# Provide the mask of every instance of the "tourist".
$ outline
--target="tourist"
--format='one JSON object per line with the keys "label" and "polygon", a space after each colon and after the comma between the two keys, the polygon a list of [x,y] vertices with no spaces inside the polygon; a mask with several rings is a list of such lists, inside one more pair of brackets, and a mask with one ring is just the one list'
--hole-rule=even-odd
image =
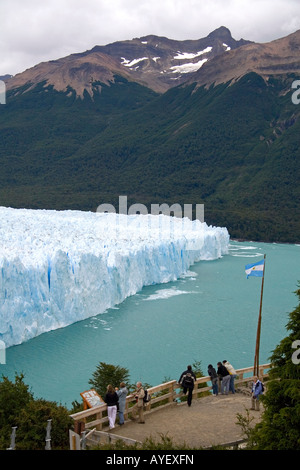
{"label": "tourist", "polygon": [[138,423],[145,423],[144,416],[144,401],[143,401],[145,394],[143,387],[141,382],[137,382],[136,387],[137,387],[135,392],[134,392],[137,403],[136,404],[132,409],[132,419],[135,421],[136,417],[137,412],[139,415],[139,419]]}
{"label": "tourist", "polygon": [[218,396],[218,376],[216,371],[214,367],[210,364],[208,366],[208,375],[210,376],[212,385],[213,395],[214,396]]}
{"label": "tourist", "polygon": [[252,385],[251,396],[251,409],[254,410],[259,411],[260,408],[259,397],[263,392],[264,388],[262,383],[259,379],[259,377],[254,377],[254,380]]}
{"label": "tourist", "polygon": [[117,411],[118,400],[118,396],[115,390],[112,385],[109,384],[107,387],[107,392],[105,396],[104,400],[107,405],[107,410],[109,422],[109,429],[113,429],[115,427],[115,423]]}
{"label": "tourist", "polygon": [[230,379],[229,390],[230,391],[234,394],[235,392],[234,381],[237,375],[235,370],[231,364],[226,360],[223,360],[223,364],[226,368],[228,371],[230,375]]}
{"label": "tourist", "polygon": [[220,362],[218,362],[218,366],[217,373],[221,381],[221,393],[222,395],[225,393],[227,395],[229,391],[230,379],[230,375],[225,366]]}
{"label": "tourist", "polygon": [[186,394],[188,390],[188,401],[187,399],[188,406],[191,406],[192,400],[192,396],[194,387],[194,383],[196,379],[196,377],[192,369],[191,365],[188,365],[186,370],[182,373],[178,382],[183,388],[183,393]]}
{"label": "tourist", "polygon": [[126,397],[128,393],[128,390],[124,382],[121,382],[120,385],[120,389],[116,388],[116,392],[118,396],[119,400],[119,424],[122,425],[124,424],[124,414],[126,402]]}

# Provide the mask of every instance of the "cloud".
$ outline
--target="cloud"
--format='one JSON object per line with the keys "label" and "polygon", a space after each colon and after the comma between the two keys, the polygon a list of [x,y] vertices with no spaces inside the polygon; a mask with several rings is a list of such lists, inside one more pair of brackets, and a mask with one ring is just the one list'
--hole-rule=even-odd
{"label": "cloud", "polygon": [[177,39],[198,39],[205,36],[215,29],[223,25],[230,29],[235,39],[245,38],[259,42],[266,42],[289,34],[300,28],[299,0],[212,0],[208,2],[203,0],[85,0],[48,0],[44,2],[37,0],[1,0],[0,9],[0,74],[10,73],[15,74],[35,65],[40,62],[56,59],[75,52],[80,52],[91,48],[97,44],[106,44],[120,40],[124,40],[151,34]]}

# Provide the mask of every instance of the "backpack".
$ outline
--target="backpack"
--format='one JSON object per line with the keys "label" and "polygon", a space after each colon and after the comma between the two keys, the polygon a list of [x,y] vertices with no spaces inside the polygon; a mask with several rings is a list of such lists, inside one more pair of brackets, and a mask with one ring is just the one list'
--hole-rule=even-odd
{"label": "backpack", "polygon": [[261,385],[261,393],[265,392],[264,391],[264,385],[260,380],[256,383],[255,388],[255,389],[259,386],[259,382]]}
{"label": "backpack", "polygon": [[143,402],[145,403],[149,403],[151,399],[151,395],[150,394],[147,390],[148,389],[144,389],[144,393]]}
{"label": "backpack", "polygon": [[194,385],[194,378],[190,372],[188,372],[184,375],[182,383],[183,387],[192,388]]}

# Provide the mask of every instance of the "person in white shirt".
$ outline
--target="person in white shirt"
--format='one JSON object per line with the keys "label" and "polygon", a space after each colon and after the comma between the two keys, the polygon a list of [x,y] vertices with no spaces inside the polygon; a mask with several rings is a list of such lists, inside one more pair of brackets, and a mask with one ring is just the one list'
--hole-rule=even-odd
{"label": "person in white shirt", "polygon": [[236,373],[235,369],[233,367],[227,360],[223,360],[223,364],[226,368],[228,371],[230,375],[230,379],[229,390],[230,391],[234,394],[235,392],[234,379],[235,379],[237,374]]}

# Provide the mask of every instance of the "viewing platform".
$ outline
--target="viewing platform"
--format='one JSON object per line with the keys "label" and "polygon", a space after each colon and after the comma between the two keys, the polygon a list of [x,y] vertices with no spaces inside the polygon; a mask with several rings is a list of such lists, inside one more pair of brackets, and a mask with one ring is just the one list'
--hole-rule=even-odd
{"label": "viewing platform", "polygon": [[[259,411],[251,410],[250,384],[253,380],[253,367],[237,369],[237,376],[235,380],[235,386],[238,392],[233,394],[213,396],[210,392],[212,386],[206,386],[210,381],[210,377],[206,376],[197,379],[193,394],[192,406],[188,407],[186,402],[178,400],[183,396],[181,386],[174,380],[147,389],[152,396],[150,404],[145,405],[145,424],[130,420],[130,405],[135,402],[134,395],[128,395],[127,400],[127,407],[125,415],[125,422],[124,426],[119,426],[117,417],[115,429],[109,431],[105,405],[98,406],[72,415],[77,433],[77,449],[79,435],[85,430],[87,448],[95,446],[100,442],[113,442],[119,439],[123,440],[128,444],[141,443],[147,438],[151,438],[156,441],[160,441],[162,436],[170,438],[174,444],[187,446],[191,448],[207,448],[218,445],[234,444],[244,439],[241,427],[237,423],[237,414],[245,416],[248,410],[252,426],[259,421],[263,410],[261,406]],[[260,378],[264,381],[268,376],[268,371],[270,364],[260,365]],[[75,438],[73,433],[73,442],[70,437],[70,445],[75,447]],[[203,388],[198,388],[199,384]]]}

